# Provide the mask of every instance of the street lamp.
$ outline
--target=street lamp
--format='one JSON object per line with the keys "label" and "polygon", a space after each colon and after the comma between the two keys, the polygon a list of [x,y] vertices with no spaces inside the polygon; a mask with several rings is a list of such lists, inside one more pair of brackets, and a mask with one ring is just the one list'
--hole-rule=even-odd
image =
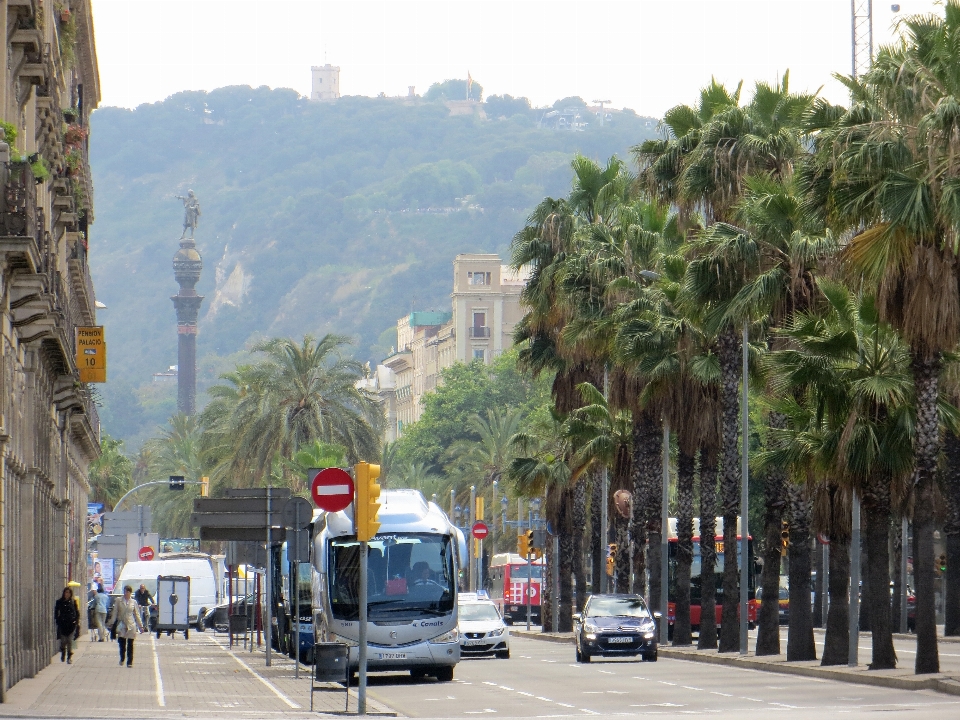
{"label": "street lamp", "polygon": [[508,498],[504,495],[501,499],[501,512],[502,516],[501,523],[501,532],[506,534],[507,530],[507,511],[509,503]]}

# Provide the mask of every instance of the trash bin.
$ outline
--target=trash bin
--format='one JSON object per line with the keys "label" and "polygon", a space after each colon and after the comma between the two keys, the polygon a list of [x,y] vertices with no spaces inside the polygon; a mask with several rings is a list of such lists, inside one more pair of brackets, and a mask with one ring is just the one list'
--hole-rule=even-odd
{"label": "trash bin", "polygon": [[348,645],[341,643],[318,643],[314,645],[315,682],[347,682],[348,658]]}

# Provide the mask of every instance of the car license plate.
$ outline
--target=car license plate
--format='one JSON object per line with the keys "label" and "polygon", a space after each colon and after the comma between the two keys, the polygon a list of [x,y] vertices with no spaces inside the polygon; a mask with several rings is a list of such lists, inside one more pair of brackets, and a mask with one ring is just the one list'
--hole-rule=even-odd
{"label": "car license plate", "polygon": [[617,636],[608,638],[608,644],[622,644],[629,643],[633,642],[633,638],[628,636]]}
{"label": "car license plate", "polygon": [[378,653],[378,659],[383,660],[401,660],[406,659],[406,653]]}
{"label": "car license plate", "polygon": [[485,644],[487,640],[480,638],[482,639],[468,639],[464,641],[464,646],[473,646]]}

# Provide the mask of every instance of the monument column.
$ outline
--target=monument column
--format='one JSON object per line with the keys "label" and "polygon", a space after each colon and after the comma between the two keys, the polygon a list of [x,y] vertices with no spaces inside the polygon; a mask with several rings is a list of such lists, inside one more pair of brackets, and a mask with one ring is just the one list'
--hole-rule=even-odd
{"label": "monument column", "polygon": [[178,411],[188,415],[194,414],[196,407],[196,346],[197,322],[200,306],[204,298],[196,293],[195,286],[200,277],[202,266],[202,258],[196,249],[195,240],[191,237],[181,239],[180,248],[174,257],[173,262],[175,277],[179,285],[179,293],[171,298],[175,306],[177,318],[178,344]]}

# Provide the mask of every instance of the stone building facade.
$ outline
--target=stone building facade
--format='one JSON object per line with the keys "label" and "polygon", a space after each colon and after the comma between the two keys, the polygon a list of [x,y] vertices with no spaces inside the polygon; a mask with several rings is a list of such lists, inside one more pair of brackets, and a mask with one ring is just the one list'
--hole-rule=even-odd
{"label": "stone building facade", "polygon": [[[95,296],[87,262],[88,229],[93,220],[93,195],[87,158],[89,115],[99,102],[99,83],[90,0],[2,0],[0,20],[6,40],[5,71],[0,73],[0,120],[4,121],[0,150],[0,378],[0,701],[10,687],[48,665],[56,650],[52,621],[53,604],[69,580],[86,581],[86,506],[89,492],[88,467],[100,454],[99,419],[90,388],[80,382],[75,359],[75,328],[96,324]],[[81,608],[85,607],[85,590],[81,587]]]}
{"label": "stone building facade", "polygon": [[405,427],[421,417],[423,395],[436,389],[441,379],[441,371],[457,362],[468,363],[478,359],[487,364],[512,345],[513,331],[523,314],[520,296],[528,275],[504,265],[496,254],[461,254],[455,258],[451,312],[414,312],[397,320],[397,346],[378,368],[376,387],[371,389],[381,397],[387,419],[385,441],[391,442],[401,436]]}

